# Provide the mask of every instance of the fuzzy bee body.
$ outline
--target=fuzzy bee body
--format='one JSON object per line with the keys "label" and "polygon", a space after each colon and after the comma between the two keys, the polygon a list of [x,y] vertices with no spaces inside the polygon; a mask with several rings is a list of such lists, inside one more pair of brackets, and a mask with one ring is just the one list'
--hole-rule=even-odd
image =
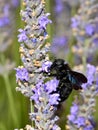
{"label": "fuzzy bee body", "polygon": [[50,65],[48,75],[51,76],[56,77],[57,80],[59,80],[59,83],[56,91],[52,93],[59,93],[61,101],[60,99],[60,103],[61,102],[67,99],[71,93],[73,89],[78,90],[83,88],[81,86],[82,84],[87,82],[87,78],[81,73],[74,71],[72,71],[68,64],[62,59],[55,59],[51,66]]}

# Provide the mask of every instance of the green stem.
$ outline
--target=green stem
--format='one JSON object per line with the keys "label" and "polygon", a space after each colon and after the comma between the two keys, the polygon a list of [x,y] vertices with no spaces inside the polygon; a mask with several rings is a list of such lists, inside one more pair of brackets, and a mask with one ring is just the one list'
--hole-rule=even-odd
{"label": "green stem", "polygon": [[3,76],[5,83],[6,90],[8,98],[10,109],[13,120],[16,126],[17,124],[18,126],[17,114],[15,110],[15,104],[13,99],[12,90],[11,92],[11,87],[8,76],[9,75],[5,74]]}
{"label": "green stem", "polygon": [[84,66],[84,72],[86,70],[86,66],[87,60],[86,62],[87,58],[85,55],[82,57],[83,68]]}
{"label": "green stem", "polygon": [[87,58],[87,51],[89,47],[90,39],[85,40],[85,41],[84,45],[85,43],[84,50],[82,58],[82,62],[84,67],[84,73],[86,70]]}
{"label": "green stem", "polygon": [[[15,110],[15,105],[13,100],[13,96],[10,83],[8,75],[8,73],[5,73],[1,76],[3,76],[5,84],[7,94],[8,98],[8,100],[9,104],[12,117],[15,125],[18,125],[17,114]],[[3,53],[0,54],[0,59],[3,66],[5,63],[5,57]]]}
{"label": "green stem", "polygon": [[[48,40],[51,44],[53,33],[53,31],[52,24],[49,24],[47,28],[47,31],[50,37],[49,38]],[[46,12],[50,12],[51,14],[51,8],[52,4],[51,6],[51,2],[52,1],[48,0],[46,2]],[[52,19],[51,16],[50,14],[50,19]]]}
{"label": "green stem", "polygon": [[67,62],[70,63],[71,67],[73,67],[74,63],[74,55],[72,51],[72,48],[74,44],[75,40],[73,36],[72,36],[70,40],[69,47],[69,53],[65,56],[67,57],[65,57]]}
{"label": "green stem", "polygon": [[[34,103],[31,101],[30,100],[30,105],[31,113],[34,112]],[[32,127],[34,127],[34,121],[32,121]]]}

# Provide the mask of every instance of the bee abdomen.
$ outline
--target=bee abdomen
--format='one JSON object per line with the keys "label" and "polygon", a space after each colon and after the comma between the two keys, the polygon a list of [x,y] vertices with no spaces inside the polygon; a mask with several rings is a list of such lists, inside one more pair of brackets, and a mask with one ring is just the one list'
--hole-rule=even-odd
{"label": "bee abdomen", "polygon": [[60,99],[60,103],[61,102],[67,99],[71,93],[72,91],[72,87],[70,83],[64,83],[60,82],[60,84],[57,89],[57,93],[59,93],[61,101]]}

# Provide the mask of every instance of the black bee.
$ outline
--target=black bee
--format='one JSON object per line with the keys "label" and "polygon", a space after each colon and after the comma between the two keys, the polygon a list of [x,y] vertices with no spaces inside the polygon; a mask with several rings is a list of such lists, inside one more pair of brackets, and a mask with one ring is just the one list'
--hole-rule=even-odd
{"label": "black bee", "polygon": [[67,63],[62,59],[55,59],[51,66],[47,69],[49,69],[48,75],[51,76],[57,77],[56,78],[58,81],[59,79],[59,84],[56,91],[52,93],[57,93],[55,92],[59,93],[61,101],[59,102],[61,102],[67,99],[74,88],[76,90],[82,89],[81,84],[82,86],[82,84],[87,82],[87,79],[82,73],[76,72],[72,70],[71,69]]}

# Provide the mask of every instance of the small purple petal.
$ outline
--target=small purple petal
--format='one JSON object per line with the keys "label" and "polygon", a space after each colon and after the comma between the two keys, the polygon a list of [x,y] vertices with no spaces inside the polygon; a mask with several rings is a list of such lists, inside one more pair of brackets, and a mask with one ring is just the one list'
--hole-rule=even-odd
{"label": "small purple petal", "polygon": [[73,17],[71,20],[71,27],[73,28],[77,28],[80,23],[80,21]]}
{"label": "small purple petal", "polygon": [[77,117],[79,118],[75,120],[75,123],[78,127],[79,129],[81,126],[85,126],[86,120],[84,117]]}
{"label": "small purple petal", "polygon": [[10,4],[6,4],[3,9],[4,13],[4,16],[9,17],[10,13]]}
{"label": "small purple petal", "polygon": [[86,128],[85,126],[83,130],[94,130],[94,127],[91,125],[87,125]]}
{"label": "small purple petal", "polygon": [[16,7],[18,6],[20,1],[18,0],[12,0],[12,4],[15,8]]}
{"label": "small purple petal", "polygon": [[76,118],[76,116],[74,115],[69,115],[68,118],[68,120],[74,123],[74,122]]}
{"label": "small purple petal", "polygon": [[46,62],[42,64],[42,71],[49,72],[49,68],[52,64],[52,62],[48,61],[46,61]]}
{"label": "small purple petal", "polygon": [[39,17],[38,22],[40,26],[40,28],[42,28],[46,29],[46,25],[49,23],[52,23],[52,21],[48,19],[48,15],[50,14],[45,15],[47,16],[43,16]]}
{"label": "small purple petal", "polygon": [[21,81],[25,81],[23,80],[28,81],[29,75],[28,77],[28,72],[26,68],[15,68],[16,72],[16,77],[17,81],[19,78]]}
{"label": "small purple petal", "polygon": [[56,94],[51,94],[49,97],[49,103],[52,105],[58,105],[60,100],[59,95],[60,94],[54,93]]}
{"label": "small purple petal", "polygon": [[46,89],[48,92],[49,93],[53,92],[54,90],[55,92],[58,86],[59,82],[57,79],[52,79],[54,80],[51,80],[47,82],[46,82],[45,86],[46,84]]}
{"label": "small purple petal", "polygon": [[93,39],[93,43],[97,45],[98,47],[98,37],[97,37]]}
{"label": "small purple petal", "polygon": [[33,43],[37,43],[37,39],[36,38],[32,38],[31,40]]}
{"label": "small purple petal", "polygon": [[57,13],[61,13],[62,12],[64,7],[62,1],[60,0],[55,0],[55,4],[56,2],[55,7],[55,12]]}
{"label": "small purple petal", "polygon": [[51,130],[60,130],[59,127],[55,124]]}
{"label": "small purple petal", "polygon": [[92,81],[93,82],[95,78],[94,75],[96,71],[96,70],[95,66],[88,64],[87,66],[87,70],[86,74],[87,76],[88,82],[82,85],[82,86],[85,90],[88,86],[92,85]]}
{"label": "small purple petal", "polygon": [[94,33],[94,26],[91,24],[87,24],[85,27],[86,34],[90,36],[92,36]]}
{"label": "small purple petal", "polygon": [[73,106],[71,107],[71,111],[70,109],[72,115],[77,115],[79,108],[79,106],[77,104],[73,103]]}
{"label": "small purple petal", "polygon": [[0,19],[0,27],[3,27],[10,24],[10,19],[7,17],[3,17],[1,18]]}
{"label": "small purple petal", "polygon": [[19,42],[23,42],[27,40],[28,38],[24,30],[20,29],[19,30],[20,34],[18,36],[18,40]]}

